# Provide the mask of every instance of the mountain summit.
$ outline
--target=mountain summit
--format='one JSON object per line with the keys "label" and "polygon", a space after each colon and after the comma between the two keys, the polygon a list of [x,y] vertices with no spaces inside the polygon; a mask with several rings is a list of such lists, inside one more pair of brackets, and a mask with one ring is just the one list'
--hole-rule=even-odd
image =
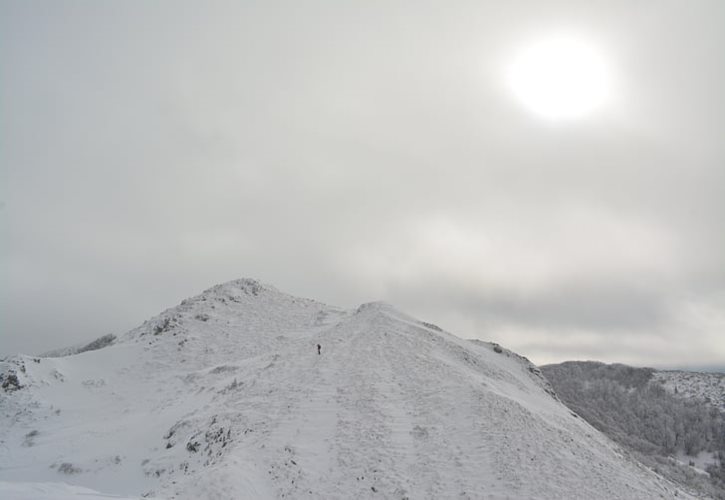
{"label": "mountain summit", "polygon": [[18,356],[0,362],[4,390],[0,390],[0,489],[20,497],[44,489],[70,497],[93,498],[86,488],[119,495],[171,498],[388,498],[392,499],[449,498],[688,498],[686,494],[630,458],[625,452],[562,405],[535,365],[496,344],[465,340],[376,301],[349,311],[287,294],[254,280],[242,279],[215,286],[147,321],[124,335],[103,337],[97,343],[44,357]]}

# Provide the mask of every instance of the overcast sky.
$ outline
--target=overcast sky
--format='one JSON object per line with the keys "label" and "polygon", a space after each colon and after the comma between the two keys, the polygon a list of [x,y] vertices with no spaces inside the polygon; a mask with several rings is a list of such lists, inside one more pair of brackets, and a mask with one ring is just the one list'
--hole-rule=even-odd
{"label": "overcast sky", "polygon": [[[345,307],[379,299],[464,337],[498,341],[539,363],[581,358],[654,366],[725,365],[725,4],[722,0],[467,2],[359,2],[0,1],[0,298],[2,302],[0,354],[38,352],[124,331],[215,283],[252,276],[288,292]],[[506,83],[506,68],[523,46],[560,33],[573,34],[595,47],[606,61],[612,88],[605,104],[578,119],[552,120],[528,111]]]}

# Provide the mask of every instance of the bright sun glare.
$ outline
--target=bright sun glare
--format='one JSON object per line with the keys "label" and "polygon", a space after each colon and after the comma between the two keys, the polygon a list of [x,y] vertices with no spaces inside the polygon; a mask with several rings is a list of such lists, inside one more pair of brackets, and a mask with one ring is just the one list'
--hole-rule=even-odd
{"label": "bright sun glare", "polygon": [[517,54],[508,69],[507,80],[514,93],[525,106],[535,113],[550,119],[571,119],[583,116],[600,107],[607,99],[610,88],[610,76],[606,62],[598,51],[584,42],[575,38],[559,37],[538,42],[526,48]]}

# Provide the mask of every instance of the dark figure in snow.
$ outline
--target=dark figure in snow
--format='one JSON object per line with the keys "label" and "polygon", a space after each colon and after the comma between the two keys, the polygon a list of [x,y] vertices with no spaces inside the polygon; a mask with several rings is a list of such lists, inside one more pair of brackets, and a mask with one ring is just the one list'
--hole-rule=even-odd
{"label": "dark figure in snow", "polygon": [[318,355],[322,354],[321,353],[321,345],[319,344],[317,344]]}

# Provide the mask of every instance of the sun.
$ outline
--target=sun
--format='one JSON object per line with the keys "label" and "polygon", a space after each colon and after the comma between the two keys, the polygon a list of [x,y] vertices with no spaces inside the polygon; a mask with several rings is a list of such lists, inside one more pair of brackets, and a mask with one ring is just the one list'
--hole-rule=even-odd
{"label": "sun", "polygon": [[538,115],[551,119],[572,119],[582,117],[601,107],[608,99],[611,87],[609,66],[600,52],[593,46],[580,39],[561,36],[540,41],[521,50],[507,69],[506,75],[508,84],[519,100],[530,110]]}

